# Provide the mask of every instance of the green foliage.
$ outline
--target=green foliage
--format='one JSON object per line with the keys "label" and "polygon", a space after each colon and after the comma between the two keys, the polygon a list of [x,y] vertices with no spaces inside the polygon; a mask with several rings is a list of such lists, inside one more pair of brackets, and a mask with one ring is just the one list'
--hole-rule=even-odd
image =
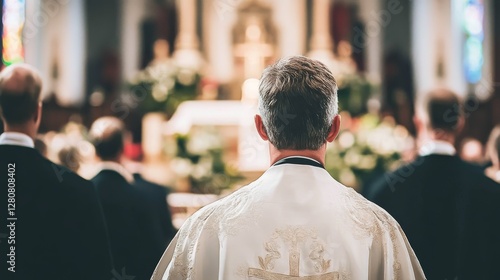
{"label": "green foliage", "polygon": [[339,107],[341,111],[347,111],[353,116],[360,116],[368,112],[368,100],[372,97],[375,87],[369,80],[359,75],[348,75],[342,79],[342,82],[339,86],[338,93]]}
{"label": "green foliage", "polygon": [[173,170],[180,176],[187,176],[190,180],[192,192],[201,193],[220,194],[223,190],[232,188],[236,183],[244,178],[235,167],[230,165],[225,162],[224,155],[223,144],[215,131],[208,129],[188,135],[175,135],[176,148],[175,155],[172,161]]}
{"label": "green foliage", "polygon": [[182,102],[195,99],[198,93],[198,89],[201,79],[201,75],[196,70],[179,67],[169,61],[164,63],[149,66],[138,74],[136,78],[128,84],[129,92],[133,95],[133,99],[139,101],[139,107],[143,113],[154,112],[164,112],[168,116],[172,116],[177,108]]}

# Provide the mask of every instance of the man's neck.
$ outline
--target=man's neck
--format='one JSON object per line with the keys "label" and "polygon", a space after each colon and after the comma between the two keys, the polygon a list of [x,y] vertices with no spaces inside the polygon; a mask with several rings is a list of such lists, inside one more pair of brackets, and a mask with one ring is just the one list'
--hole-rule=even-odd
{"label": "man's neck", "polygon": [[100,170],[110,170],[115,172],[121,175],[127,181],[131,184],[134,180],[132,173],[129,172],[119,161],[115,160],[104,160],[99,163]]}
{"label": "man's neck", "polygon": [[121,165],[122,165],[121,158],[122,157],[117,157],[119,158],[110,158],[104,159],[100,158],[100,161],[103,162],[108,162],[115,163]]}
{"label": "man's neck", "polygon": [[429,142],[434,141],[439,141],[446,142],[454,146],[456,138],[454,133],[441,130],[424,129],[418,132],[418,142],[419,146],[424,145]]}
{"label": "man's neck", "polygon": [[27,125],[11,125],[4,123],[5,129],[4,127],[4,132],[15,132],[24,134],[28,136],[33,139],[37,138],[36,137],[36,129],[34,129]]}
{"label": "man's neck", "polygon": [[270,159],[271,165],[284,158],[294,156],[308,157],[317,161],[324,165],[325,163],[326,148],[326,144],[317,150],[277,150],[274,146],[270,145]]}

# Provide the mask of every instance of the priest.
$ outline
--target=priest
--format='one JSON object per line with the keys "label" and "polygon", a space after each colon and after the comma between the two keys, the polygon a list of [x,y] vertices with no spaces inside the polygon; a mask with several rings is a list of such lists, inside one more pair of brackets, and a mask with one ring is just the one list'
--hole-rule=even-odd
{"label": "priest", "polygon": [[282,59],[264,71],[259,88],[259,114],[255,116],[256,128],[262,139],[269,142],[271,166],[259,179],[228,196],[200,210],[187,220],[165,252],[154,273],[152,279],[354,279],[425,279],[421,266],[398,223],[385,211],[331,177],[324,167],[326,144],[336,139],[340,126],[340,117],[338,113],[336,82],[330,70],[320,62],[301,56],[295,56]]}

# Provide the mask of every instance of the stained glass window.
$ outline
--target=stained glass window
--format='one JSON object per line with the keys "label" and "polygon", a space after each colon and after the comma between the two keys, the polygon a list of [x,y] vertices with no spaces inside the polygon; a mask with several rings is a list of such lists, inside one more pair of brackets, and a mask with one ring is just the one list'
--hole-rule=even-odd
{"label": "stained glass window", "polygon": [[464,67],[466,80],[470,83],[474,84],[480,81],[482,77],[482,71],[484,59],[483,43],[484,35],[484,5],[483,0],[464,0],[463,11],[463,27],[465,35],[464,56]]}
{"label": "stained glass window", "polygon": [[2,58],[3,64],[7,66],[14,63],[21,62],[24,60],[24,50],[22,42],[22,32],[25,20],[25,0],[4,0],[3,9],[3,24],[2,45],[3,43]]}

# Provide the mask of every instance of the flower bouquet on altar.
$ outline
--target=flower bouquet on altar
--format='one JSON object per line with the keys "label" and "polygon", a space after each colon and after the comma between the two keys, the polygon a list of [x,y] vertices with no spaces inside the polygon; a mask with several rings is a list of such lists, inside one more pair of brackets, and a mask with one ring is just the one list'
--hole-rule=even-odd
{"label": "flower bouquet on altar", "polygon": [[326,169],[331,175],[345,185],[360,191],[363,185],[377,178],[386,171],[394,169],[400,165],[406,157],[405,155],[413,150],[414,144],[414,140],[406,129],[402,126],[396,125],[393,119],[389,117],[382,119],[377,115],[371,114],[367,114],[358,118],[350,118],[349,114],[343,113],[342,120],[346,125],[341,131],[336,141],[332,142],[327,148],[326,161]]}
{"label": "flower bouquet on altar", "polygon": [[173,155],[170,165],[177,177],[182,178],[187,178],[190,185],[191,192],[205,194],[215,194],[219,195],[223,191],[232,188],[236,183],[244,178],[235,167],[226,163],[224,157],[224,147],[222,142],[215,130],[208,128],[204,128],[187,135],[175,135],[175,145],[167,145],[174,148],[166,152]]}
{"label": "flower bouquet on altar", "polygon": [[188,100],[194,100],[197,96],[201,78],[201,74],[198,70],[179,65],[172,58],[154,61],[137,75],[133,80],[128,83],[128,98],[137,101],[140,109],[143,113],[156,112],[165,112],[170,118],[181,103]]}

